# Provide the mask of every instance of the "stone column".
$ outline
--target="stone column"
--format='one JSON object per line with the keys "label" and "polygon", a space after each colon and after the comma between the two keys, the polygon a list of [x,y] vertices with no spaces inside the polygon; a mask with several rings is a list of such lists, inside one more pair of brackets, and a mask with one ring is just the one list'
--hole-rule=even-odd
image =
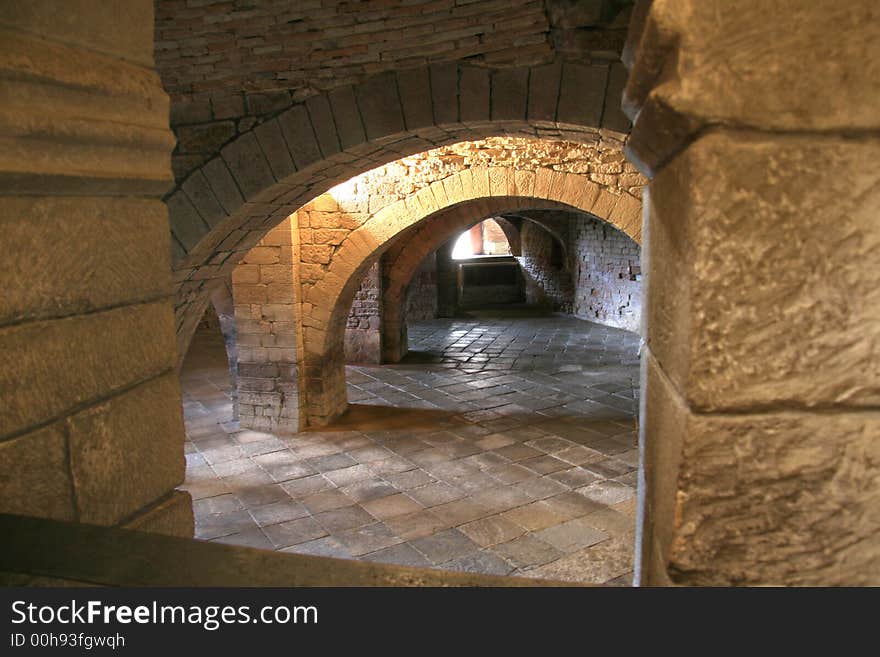
{"label": "stone column", "polygon": [[641,584],[709,584],[880,585],[880,206],[880,13],[874,0],[845,2],[660,0],[638,5],[625,57],[631,71],[624,102],[635,120],[628,153],[653,180],[646,195],[645,220],[647,281],[643,356],[641,501],[637,577]]}
{"label": "stone column", "polygon": [[3,97],[0,108],[0,282],[0,353],[4,354],[0,380],[0,512],[36,516],[191,536],[193,528],[191,497],[174,489],[184,478],[182,405],[176,372],[175,326],[173,322],[168,214],[160,196],[171,186],[170,154],[175,142],[168,126],[169,104],[153,65],[153,3],[149,0],[130,0],[123,11],[95,3],[10,0],[3,4],[0,37]]}
{"label": "stone column", "polygon": [[275,432],[297,432],[301,427],[302,405],[299,384],[300,361],[302,352],[302,334],[298,275],[298,232],[294,224],[295,216],[286,220],[269,232],[263,240],[248,253],[232,274],[234,304],[238,338],[238,418],[242,427]]}
{"label": "stone column", "polygon": [[237,326],[233,301],[231,275],[227,280],[223,281],[211,295],[211,303],[217,315],[221,332],[223,336],[232,391],[233,411],[233,417],[238,418],[238,359]]}
{"label": "stone column", "polygon": [[456,264],[452,257],[455,241],[454,238],[437,249],[437,271],[438,317],[448,318],[455,316],[458,303],[458,293],[457,270]]}

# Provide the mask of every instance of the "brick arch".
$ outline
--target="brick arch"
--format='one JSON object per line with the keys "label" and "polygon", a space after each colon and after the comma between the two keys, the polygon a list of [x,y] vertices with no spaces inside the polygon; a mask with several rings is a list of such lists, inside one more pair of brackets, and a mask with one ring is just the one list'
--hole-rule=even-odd
{"label": "brick arch", "polygon": [[499,225],[506,238],[510,249],[511,255],[516,256],[521,255],[521,238],[519,228],[507,218],[501,216],[491,217]]}
{"label": "brick arch", "polygon": [[[641,201],[628,194],[614,194],[585,175],[562,172],[547,168],[521,169],[494,167],[474,167],[434,182],[401,201],[385,206],[347,236],[335,251],[320,279],[303,287],[303,313],[310,318],[304,329],[304,368],[308,423],[315,425],[325,424],[343,412],[347,406],[343,352],[345,321],[356,290],[364,274],[401,234],[409,234],[411,247],[405,255],[415,268],[430,251],[427,246],[418,247],[420,230],[441,220],[450,232],[462,221],[461,217],[488,216],[530,208],[558,208],[578,210],[601,218],[640,243],[641,237]],[[430,244],[432,251],[438,244]]]}
{"label": "brick arch", "polygon": [[624,140],[627,121],[621,118],[619,97],[606,100],[606,95],[619,93],[618,85],[610,83],[611,65],[558,62],[538,66],[495,69],[452,63],[378,74],[360,83],[338,88],[292,105],[224,144],[207,162],[178,183],[165,199],[171,224],[179,355],[181,359],[212,290],[268,231],[301,206],[340,183],[376,166],[442,145],[500,135],[545,136],[577,142],[596,142],[600,131]]}
{"label": "brick arch", "polygon": [[[381,326],[383,362],[397,362],[406,354],[407,334],[405,307],[406,290],[422,261],[429,255],[457,235],[490,217],[478,214],[481,209],[480,201],[456,206],[438,214],[418,229],[400,237],[386,255],[383,267],[382,305],[383,313]],[[531,199],[526,207],[537,208],[567,209],[567,205],[539,199]],[[509,221],[502,219],[506,223],[505,234],[519,242],[519,230]],[[501,199],[498,205],[503,205],[509,199]],[[519,255],[519,248],[516,253],[512,255]]]}
{"label": "brick arch", "polygon": [[[464,204],[441,213],[416,231],[410,231],[402,235],[385,254],[383,269],[382,303],[383,311],[381,330],[383,362],[397,362],[406,354],[407,334],[405,307],[406,290],[422,261],[429,255],[457,234],[488,218],[498,221],[511,245],[511,254],[519,258],[521,254],[521,229],[504,217],[475,217],[473,204]],[[560,237],[539,219],[515,213],[506,213],[506,217],[514,217],[534,224],[547,232],[550,237],[565,246]],[[527,209],[574,209],[566,204],[536,199]]]}

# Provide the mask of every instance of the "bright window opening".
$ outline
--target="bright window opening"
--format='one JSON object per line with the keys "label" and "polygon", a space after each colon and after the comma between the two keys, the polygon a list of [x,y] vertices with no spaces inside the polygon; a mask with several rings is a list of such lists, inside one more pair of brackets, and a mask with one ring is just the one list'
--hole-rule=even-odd
{"label": "bright window opening", "polygon": [[511,254],[510,245],[504,232],[498,222],[490,218],[474,226],[460,235],[454,246],[452,255],[453,259],[465,259],[473,257],[507,255]]}

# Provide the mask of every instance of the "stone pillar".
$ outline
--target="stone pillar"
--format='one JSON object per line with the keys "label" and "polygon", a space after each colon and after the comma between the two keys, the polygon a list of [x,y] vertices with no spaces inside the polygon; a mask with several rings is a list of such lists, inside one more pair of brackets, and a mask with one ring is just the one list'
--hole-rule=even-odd
{"label": "stone pillar", "polygon": [[624,101],[635,121],[628,154],[653,180],[646,195],[644,256],[647,273],[643,360],[641,496],[637,578],[641,584],[704,584],[879,585],[880,581],[880,224],[876,213],[880,207],[880,14],[874,0],[845,2],[666,0],[637,6],[625,57],[631,72]]}
{"label": "stone pillar", "polygon": [[347,363],[360,364],[380,364],[382,360],[382,277],[381,262],[376,262],[366,273],[355,295],[347,321],[345,336],[345,357]]}
{"label": "stone pillar", "polygon": [[235,317],[234,302],[232,294],[232,282],[230,275],[211,295],[211,303],[217,316],[224,342],[232,392],[233,410],[233,417],[238,418],[238,360],[237,327]]}
{"label": "stone pillar", "polygon": [[176,373],[175,329],[172,310],[168,214],[160,196],[171,186],[170,153],[175,143],[168,127],[169,104],[153,66],[153,3],[149,0],[130,0],[123,11],[95,3],[9,0],[3,4],[0,36],[3,100],[0,106],[0,273],[0,351],[4,356],[0,377],[0,512],[44,517],[192,536],[193,526],[190,495],[174,490],[184,477],[182,404]]}
{"label": "stone pillar", "polygon": [[454,238],[437,249],[437,283],[438,305],[437,316],[445,318],[454,317],[457,311],[458,297],[457,266],[452,257],[452,253],[455,243]]}
{"label": "stone pillar", "polygon": [[302,407],[298,377],[301,368],[302,338],[300,303],[298,297],[299,284],[296,265],[299,261],[297,252],[298,236],[294,216],[284,221],[266,235],[262,241],[248,253],[232,274],[234,304],[238,338],[238,418],[242,427],[275,432],[295,432],[301,429]]}

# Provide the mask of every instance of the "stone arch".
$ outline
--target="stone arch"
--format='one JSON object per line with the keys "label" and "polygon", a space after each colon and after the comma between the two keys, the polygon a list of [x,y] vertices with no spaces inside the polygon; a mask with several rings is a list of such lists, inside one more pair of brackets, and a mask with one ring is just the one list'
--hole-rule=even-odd
{"label": "stone arch", "polygon": [[511,255],[516,256],[520,255],[521,251],[521,238],[519,228],[507,218],[500,216],[492,217],[501,229],[506,238],[510,249]]}
{"label": "stone arch", "polygon": [[601,137],[623,140],[628,123],[620,112],[618,99],[605,100],[618,86],[609,84],[612,65],[558,61],[540,66],[494,69],[451,63],[378,74],[364,81],[310,97],[275,114],[222,146],[209,161],[177,183],[166,199],[171,227],[179,358],[185,352],[196,323],[206,307],[210,293],[252,247],[272,228],[300,207],[337,184],[376,166],[442,145],[499,135],[541,136],[580,142],[595,142]]}
{"label": "stone arch", "polygon": [[[387,252],[383,272],[382,306],[384,310],[381,324],[383,362],[398,362],[406,353],[407,333],[404,303],[406,290],[421,262],[429,255],[458,234],[483,221],[487,217],[476,214],[478,203],[464,203],[436,215],[420,229],[401,236]],[[538,207],[565,208],[565,205],[536,199],[531,202]],[[514,235],[519,246],[519,230],[509,221],[503,220],[507,225],[505,234]],[[514,256],[520,255],[518,247]]]}
{"label": "stone arch", "polygon": [[[423,228],[440,220],[447,226],[446,230],[450,235],[465,216],[488,216],[534,207],[574,209],[594,215],[606,221],[639,242],[641,238],[641,201],[630,194],[614,194],[582,174],[567,173],[541,167],[532,170],[495,167],[474,167],[434,182],[401,201],[385,206],[347,236],[335,251],[326,269],[318,280],[303,286],[303,315],[310,318],[303,328],[305,388],[307,392],[308,424],[325,424],[343,412],[347,406],[343,351],[344,325],[354,293],[365,272],[402,233],[411,232],[410,244],[419,244],[414,239]],[[407,249],[405,256],[414,269],[429,252],[428,246]]]}
{"label": "stone arch", "polygon": [[537,304],[569,314],[574,314],[574,300],[576,287],[575,278],[577,269],[569,249],[567,235],[570,231],[570,221],[566,220],[563,225],[556,221],[548,221],[533,213],[522,213],[522,235],[523,251],[518,260],[526,282],[525,290],[527,303]]}

